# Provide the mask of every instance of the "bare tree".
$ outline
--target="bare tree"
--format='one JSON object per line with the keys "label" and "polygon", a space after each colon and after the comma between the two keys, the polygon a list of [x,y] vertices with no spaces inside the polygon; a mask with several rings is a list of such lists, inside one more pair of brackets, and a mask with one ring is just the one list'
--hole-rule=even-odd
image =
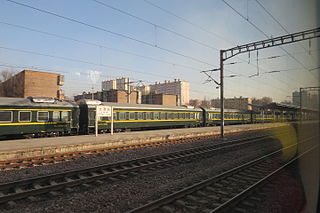
{"label": "bare tree", "polygon": [[3,82],[7,80],[13,76],[18,72],[16,71],[7,70],[3,70],[1,71],[0,72],[0,82]]}

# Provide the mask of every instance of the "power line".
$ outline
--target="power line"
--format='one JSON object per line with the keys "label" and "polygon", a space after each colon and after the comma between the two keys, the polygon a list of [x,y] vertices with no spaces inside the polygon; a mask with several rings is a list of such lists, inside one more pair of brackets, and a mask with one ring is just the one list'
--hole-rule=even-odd
{"label": "power line", "polygon": [[[224,3],[235,12],[240,16],[257,30],[261,33],[266,37],[269,38],[269,36],[256,25],[248,19],[245,17],[238,11],[224,0],[220,0]],[[303,63],[302,63],[297,59],[290,53],[282,47],[280,45],[279,49],[280,48],[285,52],[293,59],[298,63],[306,70],[308,71],[308,70]],[[307,73],[311,73],[309,74],[314,75],[310,72]]]}
{"label": "power line", "polygon": [[[79,21],[78,21],[74,19],[62,16],[51,12],[36,8],[35,8],[31,6],[16,2],[12,0],[6,0],[8,1],[19,5],[33,9],[41,12],[50,14],[51,15],[56,16],[60,18],[61,18],[74,22],[84,25],[88,25],[86,23]],[[108,30],[88,24],[89,27],[95,28],[99,30],[102,30],[108,32]],[[172,51],[172,53],[176,54],[175,53],[174,51],[170,50],[157,46],[156,48],[162,49],[168,52]],[[205,62],[201,62],[208,65],[212,66],[214,65]],[[150,46],[154,47],[150,42],[149,45],[150,43],[149,47]],[[100,64],[94,64],[100,66],[102,65]],[[123,68],[119,68],[123,70],[124,70]],[[112,67],[116,69],[118,68]],[[128,70],[130,71],[132,71],[133,70]],[[188,58],[188,56],[185,57]],[[118,36],[120,36],[119,34]],[[50,55],[49,57],[51,57]],[[148,75],[150,75],[149,73]],[[126,69],[127,70],[129,69]]]}
{"label": "power line", "polygon": [[203,27],[180,16],[179,16],[172,12],[159,6],[154,3],[151,2],[147,0],[144,0],[146,3],[152,6],[161,10],[166,13],[171,15],[189,24],[207,33],[219,38],[220,39],[226,41],[226,42],[231,43],[235,45],[235,43],[225,38],[224,37],[212,32],[212,31],[207,30],[207,28]]}
{"label": "power line", "polygon": [[208,48],[218,51],[220,50],[217,48],[194,39],[190,37],[175,31],[162,26],[154,23],[150,21],[132,14],[130,13],[115,7],[105,3],[98,0],[90,0],[92,1],[103,6],[119,12],[120,13],[121,13],[136,19],[145,23],[151,25],[155,27],[171,33],[181,37],[188,40],[205,47]]}
{"label": "power line", "polygon": [[[19,52],[36,55],[53,58],[63,60],[75,62],[80,63],[84,63],[86,64],[98,66],[105,67],[113,69],[121,70],[130,72],[139,73],[146,75],[155,76],[165,78],[173,78],[170,76],[166,76],[155,74],[148,73],[132,69],[114,66],[113,65],[101,64],[88,61],[72,58],[59,56],[41,53],[27,50],[18,49],[1,46],[0,45],[0,49],[2,49]],[[201,83],[193,81],[188,81],[191,83],[202,85]]]}
{"label": "power line", "polygon": [[[48,71],[56,73],[73,74],[65,71],[50,68],[46,68],[34,66],[12,65],[14,64],[0,64],[0,67],[14,68],[27,69],[35,69],[39,71],[43,71],[47,72]],[[212,94],[205,91],[190,89],[191,92],[203,94],[203,93],[210,94]],[[69,79],[70,81],[83,82],[87,83],[89,84],[87,80],[78,79],[74,80],[73,79]],[[105,76],[109,78],[120,78],[120,76],[110,76],[102,74],[99,75],[101,76]],[[65,84],[66,87],[71,88],[78,88],[82,89],[81,85],[77,86],[79,87],[71,86],[66,86]],[[143,80],[142,80],[143,82],[153,84],[154,82]],[[88,73],[80,72],[87,75],[88,75]],[[131,78],[129,79],[133,79],[133,80],[135,79]]]}
{"label": "power line", "polygon": [[70,58],[66,57],[58,56],[47,54],[41,53],[25,50],[12,48],[1,46],[0,45],[0,49],[4,49],[12,51],[20,52],[30,54],[42,56],[59,59],[69,61],[83,63],[92,65],[105,67],[113,69],[121,70],[126,71],[137,73],[140,73],[146,75],[156,76],[164,78],[166,78],[169,76],[163,76],[161,75],[148,73],[140,71],[127,68],[119,67],[111,65],[95,63],[94,62],[86,61],[78,59]]}
{"label": "power line", "polygon": [[192,70],[198,71],[198,69],[193,67],[176,63],[147,56],[135,53],[132,52],[119,49],[110,47],[100,44],[87,41],[81,40],[66,36],[48,32],[39,30],[37,29],[27,27],[15,24],[13,24],[6,22],[0,21],[0,24],[8,25],[9,26],[18,28],[26,30],[43,34],[59,38],[76,42],[84,44],[106,49],[119,52],[130,55],[143,58],[168,64],[174,66],[178,66],[186,68]]}
{"label": "power line", "polygon": [[[266,9],[262,3],[257,0],[256,1],[263,10],[277,23],[286,33],[290,34],[290,32],[280,23],[281,22],[277,20],[271,13],[271,12]],[[307,50],[304,46],[299,43],[297,44],[301,46],[299,47],[302,47],[307,53]]]}
{"label": "power line", "polygon": [[[192,22],[186,19],[179,16],[174,13],[159,6],[147,0],[143,0],[147,3],[175,17],[185,22],[202,30],[208,33],[212,34],[221,38],[222,37],[209,31],[199,25]],[[223,40],[228,42],[234,44],[234,42],[224,39]],[[242,61],[242,63],[248,62],[240,58],[238,59]],[[229,70],[226,70],[233,73],[238,75],[240,75]],[[244,18],[245,18],[242,14],[238,13],[240,15]],[[258,30],[260,29],[256,26],[256,27]],[[261,67],[261,70],[265,70],[266,69],[262,69]],[[259,69],[260,67],[260,65],[258,65]],[[241,75],[244,77],[247,77],[243,75]],[[279,81],[281,80],[277,79],[275,79]],[[285,83],[288,85],[288,84],[286,81]],[[253,66],[252,64],[249,65]],[[237,12],[236,9],[235,11]],[[269,59],[272,57],[268,58]],[[92,0],[94,1],[96,0]],[[282,80],[281,82],[283,82]]]}
{"label": "power line", "polygon": [[39,12],[44,13],[72,22],[88,27],[101,31],[120,37],[140,43],[144,45],[162,50],[182,57],[187,58],[194,61],[211,66],[215,66],[209,63],[193,57],[192,56],[188,56],[170,49],[169,49],[152,44],[152,43],[137,39],[126,35],[109,30],[104,28],[80,21],[76,19],[68,17],[42,9],[38,8],[12,0],[5,0],[14,4],[38,11]]}

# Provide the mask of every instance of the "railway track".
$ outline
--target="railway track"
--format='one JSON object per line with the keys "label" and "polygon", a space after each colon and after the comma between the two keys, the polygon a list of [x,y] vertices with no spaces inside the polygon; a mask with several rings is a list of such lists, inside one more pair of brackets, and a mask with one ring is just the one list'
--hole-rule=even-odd
{"label": "railway track", "polygon": [[17,200],[25,199],[36,200],[39,195],[48,194],[56,194],[57,191],[65,190],[70,191],[72,187],[82,185],[91,186],[87,184],[95,183],[100,184],[104,181],[112,181],[126,177],[129,175],[135,175],[148,169],[153,169],[178,163],[182,163],[194,159],[202,158],[211,156],[219,151],[227,150],[233,148],[247,145],[261,141],[266,140],[268,136],[260,136],[253,138],[248,138],[240,140],[235,140],[218,144],[188,149],[167,154],[158,155],[110,164],[101,165],[89,168],[70,171],[33,178],[0,184],[0,204],[6,206],[13,206]]}
{"label": "railway track", "polygon": [[26,168],[36,166],[51,164],[62,162],[79,158],[115,152],[128,150],[152,147],[161,146],[169,144],[176,144],[192,142],[200,140],[205,140],[217,138],[214,136],[200,136],[198,137],[175,139],[150,143],[146,143],[127,145],[110,147],[97,149],[92,149],[73,152],[68,152],[49,155],[45,155],[26,158],[15,159],[11,160],[0,161],[0,171],[3,170]]}
{"label": "railway track", "polygon": [[49,155],[45,155],[26,158],[15,159],[11,160],[0,161],[0,171],[24,168],[59,163],[79,158],[92,156],[121,151],[151,147],[162,146],[170,144],[175,144],[188,143],[201,140],[205,140],[214,139],[218,137],[212,135],[210,136],[201,136],[189,138],[185,138],[175,139],[150,143],[145,143],[128,145],[109,147],[105,148],[85,150],[73,152],[68,152]]}
{"label": "railway track", "polygon": [[[181,212],[204,212],[208,213],[221,212],[249,212],[250,209],[254,208],[254,203],[262,199],[253,196],[253,192],[258,190],[270,181],[284,169],[293,163],[299,158],[317,147],[318,146],[313,146],[313,147],[285,163],[279,158],[283,149],[278,150],[269,154],[222,173],[193,185],[175,192],[167,196],[146,204],[130,211],[127,213],[158,212],[166,213]],[[284,149],[289,149],[297,145],[292,145],[285,148]],[[310,138],[299,143],[304,143],[310,141]],[[242,206],[238,206],[239,202]]]}

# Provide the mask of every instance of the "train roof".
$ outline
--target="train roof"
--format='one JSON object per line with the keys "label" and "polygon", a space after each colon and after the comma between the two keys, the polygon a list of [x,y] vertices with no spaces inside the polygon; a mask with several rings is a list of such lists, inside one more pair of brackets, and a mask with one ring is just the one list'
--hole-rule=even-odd
{"label": "train roof", "polygon": [[51,98],[44,98],[40,97],[36,98],[37,97],[20,98],[4,97],[0,97],[0,106],[32,106],[57,107],[75,107],[78,105],[76,104],[77,103],[60,100],[55,99]]}
{"label": "train roof", "polygon": [[192,107],[191,109],[190,106],[169,106],[163,105],[145,104],[128,104],[109,102],[102,102],[95,100],[82,99],[77,102],[79,104],[94,105],[98,105],[111,106],[121,108],[143,109],[149,109],[168,110],[182,110],[187,111],[185,110],[194,111],[202,111],[201,109]]}

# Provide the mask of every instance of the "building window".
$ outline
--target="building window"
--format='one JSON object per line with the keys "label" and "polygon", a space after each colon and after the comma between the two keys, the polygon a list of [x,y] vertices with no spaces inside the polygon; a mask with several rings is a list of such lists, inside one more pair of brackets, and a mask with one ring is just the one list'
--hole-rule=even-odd
{"label": "building window", "polygon": [[30,122],[31,120],[31,112],[29,111],[20,111],[19,114],[19,121],[22,122]]}
{"label": "building window", "polygon": [[60,121],[60,111],[53,111],[52,121]]}
{"label": "building window", "polygon": [[10,111],[0,111],[0,122],[12,122],[12,112]]}
{"label": "building window", "polygon": [[38,112],[38,121],[48,121],[49,117],[49,112]]}

